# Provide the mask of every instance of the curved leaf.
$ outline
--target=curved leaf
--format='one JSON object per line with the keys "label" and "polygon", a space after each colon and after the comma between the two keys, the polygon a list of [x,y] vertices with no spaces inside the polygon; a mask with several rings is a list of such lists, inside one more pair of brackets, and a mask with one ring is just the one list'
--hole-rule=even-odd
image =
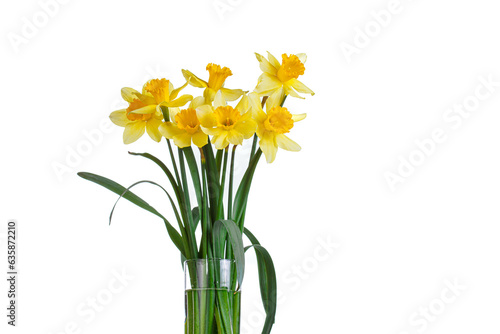
{"label": "curved leaf", "polygon": [[227,231],[228,238],[233,250],[234,258],[236,262],[237,272],[237,278],[239,287],[241,287],[244,275],[245,261],[244,253],[245,253],[243,245],[242,234],[239,228],[236,223],[230,220],[219,220],[214,223],[213,232],[214,253],[216,257],[221,257],[223,254],[226,237],[226,233],[222,233]]}
{"label": "curved leaf", "polygon": [[259,279],[261,291],[261,295],[266,315],[264,326],[262,333],[265,334],[269,334],[275,321],[275,318],[277,306],[277,282],[275,268],[271,257],[268,251],[263,247],[262,247],[258,241],[249,230],[245,228],[245,234],[250,239],[253,244],[250,246],[245,247],[245,252],[249,249],[253,247],[256,253],[258,265]]}
{"label": "curved leaf", "polygon": [[181,253],[185,255],[185,250],[183,244],[183,240],[178,231],[169,223],[167,219],[145,201],[126,188],[115,182],[99,175],[85,172],[80,172],[76,174],[87,180],[95,183],[100,185],[109,190],[126,199],[147,211],[152,213],[161,218],[164,222],[166,226],[169,235],[173,243],[174,243]]}

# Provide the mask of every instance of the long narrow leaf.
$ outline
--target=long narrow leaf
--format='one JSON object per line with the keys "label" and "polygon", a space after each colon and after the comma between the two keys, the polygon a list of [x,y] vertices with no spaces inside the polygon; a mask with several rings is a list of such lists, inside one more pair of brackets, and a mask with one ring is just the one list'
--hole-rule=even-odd
{"label": "long narrow leaf", "polygon": [[121,185],[107,178],[100,176],[96,174],[84,172],[79,172],[78,175],[83,178],[87,180],[95,183],[102,186],[118,195],[122,196],[134,204],[147,211],[154,214],[159,217],[164,221],[169,235],[173,243],[174,243],[181,253],[185,255],[185,250],[183,244],[183,240],[181,236],[177,230],[169,223],[167,219],[145,201]]}
{"label": "long narrow leaf", "polygon": [[239,228],[234,221],[228,220],[219,220],[214,223],[213,232],[214,246],[220,249],[220,245],[223,245],[225,241],[225,237],[222,232],[224,228],[227,232],[229,237],[229,241],[232,247],[237,269],[237,274],[238,286],[241,287],[243,281],[245,264],[244,249],[243,245],[242,234]]}
{"label": "long narrow leaf", "polygon": [[235,221],[239,223],[240,229],[244,228],[241,222],[247,202],[251,184],[256,167],[262,154],[262,150],[258,149],[254,156],[243,177],[236,193],[234,201],[234,213]]}
{"label": "long narrow leaf", "polygon": [[262,247],[257,239],[249,230],[245,228],[244,233],[252,243],[252,246],[245,247],[245,252],[252,247],[255,249],[258,266],[259,280],[262,300],[266,314],[266,318],[262,334],[269,334],[274,323],[277,305],[277,282],[275,268],[271,257],[267,250],[263,247]]}

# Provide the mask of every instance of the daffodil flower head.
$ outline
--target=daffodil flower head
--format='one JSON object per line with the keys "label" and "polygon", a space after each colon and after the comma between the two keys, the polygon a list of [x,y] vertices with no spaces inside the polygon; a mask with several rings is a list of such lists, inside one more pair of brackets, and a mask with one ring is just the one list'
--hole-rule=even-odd
{"label": "daffodil flower head", "polygon": [[268,52],[268,59],[256,52],[256,56],[263,74],[259,78],[255,92],[259,94],[259,96],[270,96],[275,93],[281,94],[283,93],[277,91],[283,90],[284,94],[299,98],[303,98],[297,92],[314,95],[314,92],[297,79],[299,76],[304,74],[305,70],[305,63],[307,58],[304,53],[287,55],[288,54],[282,54],[282,63],[279,62],[272,54]]}
{"label": "daffodil flower head", "polygon": [[266,111],[263,110],[261,104],[258,93],[253,92],[248,95],[249,103],[252,109],[253,116],[258,126],[256,132],[259,139],[259,146],[264,154],[268,163],[272,163],[275,159],[278,149],[279,148],[290,151],[300,151],[301,147],[295,142],[286,136],[294,126],[295,122],[302,120],[306,117],[306,114],[301,114],[295,115],[290,113],[287,108],[281,107],[280,105],[284,98],[283,91],[277,91],[266,101]]}
{"label": "daffodil flower head", "polygon": [[147,131],[148,134],[154,141],[159,142],[162,137],[158,129],[163,117],[160,106],[173,107],[182,106],[193,99],[191,95],[184,95],[178,98],[177,97],[180,91],[187,86],[187,83],[175,90],[170,81],[163,78],[164,79],[153,79],[147,82],[143,87],[142,94],[134,89],[126,87],[121,89],[121,94],[124,100],[129,103],[128,108],[115,111],[111,113],[110,118],[113,123],[117,125],[125,128],[123,135],[123,143],[128,144],[132,143],[137,140]]}
{"label": "daffodil flower head", "polygon": [[213,136],[211,141],[218,150],[226,148],[229,144],[238,145],[242,145],[244,139],[249,139],[255,132],[257,125],[253,119],[246,95],[243,96],[235,107],[229,106],[222,96],[222,92],[219,91],[215,97],[213,106],[209,105],[204,105],[200,106],[196,109],[201,125],[202,131],[208,135]]}
{"label": "daffodil flower head", "polygon": [[235,101],[246,92],[240,89],[230,89],[224,88],[225,80],[232,75],[232,71],[227,67],[221,67],[220,65],[209,63],[206,68],[209,73],[208,82],[203,80],[196,76],[188,70],[182,70],[183,75],[189,84],[195,87],[201,88],[205,88],[203,95],[205,99],[205,103],[209,104],[213,102],[217,93],[220,92],[226,101]]}

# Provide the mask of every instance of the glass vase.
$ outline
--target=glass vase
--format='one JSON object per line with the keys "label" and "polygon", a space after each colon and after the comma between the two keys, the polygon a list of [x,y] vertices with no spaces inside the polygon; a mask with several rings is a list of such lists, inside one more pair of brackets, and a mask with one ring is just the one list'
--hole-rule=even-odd
{"label": "glass vase", "polygon": [[240,328],[241,292],[236,279],[236,265],[234,260],[222,259],[197,259],[184,261],[185,285],[185,309],[186,313],[185,328],[185,334],[240,334]]}

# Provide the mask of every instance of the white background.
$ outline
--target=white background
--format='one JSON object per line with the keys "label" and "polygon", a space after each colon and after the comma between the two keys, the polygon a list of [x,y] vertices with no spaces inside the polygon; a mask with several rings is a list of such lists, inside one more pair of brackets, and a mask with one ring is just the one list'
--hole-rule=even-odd
{"label": "white background", "polygon": [[[99,127],[112,111],[121,108],[120,88],[126,86],[140,89],[147,78],[168,77],[177,86],[183,83],[182,67],[206,79],[205,64],[212,62],[230,67],[234,75],[227,80],[226,87],[253,90],[260,71],[254,53],[307,53],[306,73],[300,79],[317,94],[304,100],[288,99],[286,104],[292,112],[309,114],[289,135],[304,148],[300,153],[279,151],[275,163],[269,165],[262,161],[254,179],[246,222],[274,257],[282,296],[273,333],[370,333],[374,334],[431,333],[498,333],[500,305],[499,237],[500,163],[500,86],[460,123],[444,119],[448,109],[466,100],[473,103],[480,76],[500,82],[500,60],[498,7],[492,0],[456,1],[402,0],[386,26],[381,28],[371,13],[392,8],[389,1],[306,1],[220,0],[226,7],[217,11],[212,0],[172,1],[63,1],[45,23],[41,4],[37,0],[4,1],[0,15],[2,41],[1,82],[1,183],[0,218],[3,233],[8,219],[18,219],[20,229],[18,328],[6,326],[6,281],[2,279],[0,295],[2,333],[183,333],[183,278],[179,257],[160,220],[125,201],[119,204],[112,226],[108,226],[108,214],[117,196],[76,176],[77,171],[89,171],[113,178],[126,186],[144,178],[168,184],[160,170],[144,158],[128,156],[127,151],[150,152],[168,161],[166,143],[156,144],[146,136],[128,147],[121,142],[122,128],[114,127],[105,134]],[[249,255],[244,292],[243,333],[260,333],[262,318],[253,253]],[[446,138],[391,190],[385,173],[398,173],[400,158],[423,157],[414,141],[430,139],[434,130],[441,129]],[[103,139],[59,178],[53,165],[66,163],[69,153],[87,141],[84,132],[99,131]],[[135,191],[172,218],[162,192],[144,185]],[[132,278],[119,294],[106,292],[115,272],[125,270]],[[10,40],[34,17],[39,29],[15,48]],[[88,298],[110,297],[103,309],[90,320]],[[356,47],[358,53],[346,58],[341,48],[344,42]],[[369,27],[372,37],[363,45],[358,31]],[[456,296],[447,288],[450,283],[462,286]],[[2,265],[5,269],[5,240],[1,240]],[[331,242],[339,246],[327,253],[323,245]],[[202,91],[189,87],[193,95]]]}

